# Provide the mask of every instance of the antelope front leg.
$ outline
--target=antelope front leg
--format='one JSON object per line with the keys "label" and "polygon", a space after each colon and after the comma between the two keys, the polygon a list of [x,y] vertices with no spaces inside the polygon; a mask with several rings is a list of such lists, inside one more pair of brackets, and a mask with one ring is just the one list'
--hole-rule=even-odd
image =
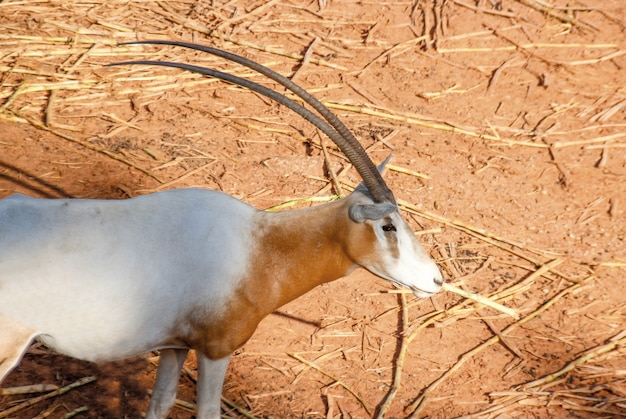
{"label": "antelope front leg", "polygon": [[230,358],[230,356],[216,360],[212,360],[196,352],[196,356],[198,365],[197,394],[197,419],[220,419],[220,409],[222,389],[225,376]]}
{"label": "antelope front leg", "polygon": [[148,411],[146,415],[146,419],[162,419],[166,418],[168,413],[175,401],[180,372],[188,352],[188,349],[165,349],[160,351],[159,363],[157,371],[156,381],[153,392]]}

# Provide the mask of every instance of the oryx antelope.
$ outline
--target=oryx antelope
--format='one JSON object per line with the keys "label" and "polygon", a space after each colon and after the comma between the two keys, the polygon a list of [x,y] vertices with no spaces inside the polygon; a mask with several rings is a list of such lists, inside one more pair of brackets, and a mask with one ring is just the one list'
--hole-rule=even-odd
{"label": "oryx antelope", "polygon": [[304,209],[276,212],[260,211],[224,193],[200,189],[171,190],[124,200],[36,199],[17,194],[0,200],[0,383],[18,363],[34,338],[60,353],[83,360],[104,361],[124,358],[159,349],[161,353],[155,386],[147,418],[165,418],[174,401],[181,367],[189,349],[196,350],[198,367],[197,398],[197,418],[219,418],[222,385],[231,353],[246,342],[264,317],[318,285],[343,277],[359,266],[394,283],[410,288],[417,297],[428,297],[442,287],[442,274],[416,239],[408,224],[402,219],[394,197],[362,147],[346,127],[316,99],[284,77],[242,57],[198,45],[166,41],[148,41],[143,43],[176,45],[206,51],[250,67],[284,85],[322,114],[326,121],[286,97],[257,84],[213,70],[168,62],[138,62],[118,64],[155,64],[178,67],[218,77],[262,93],[297,111],[331,137],[349,158],[363,178],[364,184],[348,196],[327,204]]}

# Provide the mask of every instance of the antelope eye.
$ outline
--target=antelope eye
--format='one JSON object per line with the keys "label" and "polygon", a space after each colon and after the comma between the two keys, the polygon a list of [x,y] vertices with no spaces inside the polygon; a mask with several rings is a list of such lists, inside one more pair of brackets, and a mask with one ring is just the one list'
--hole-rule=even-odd
{"label": "antelope eye", "polygon": [[393,232],[397,231],[395,226],[393,224],[389,223],[382,226],[383,231],[388,232]]}

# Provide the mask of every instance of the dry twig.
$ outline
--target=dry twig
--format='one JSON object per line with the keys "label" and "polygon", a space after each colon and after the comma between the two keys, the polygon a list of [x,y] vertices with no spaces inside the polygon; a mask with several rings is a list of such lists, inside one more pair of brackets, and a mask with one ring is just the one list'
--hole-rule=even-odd
{"label": "dry twig", "polygon": [[407,330],[408,328],[408,307],[404,292],[398,297],[400,298],[401,316],[401,331],[399,337],[398,350],[394,365],[394,372],[391,385],[389,390],[376,412],[376,419],[383,419],[391,406],[401,386],[403,369],[405,356],[409,346]]}
{"label": "dry twig", "polygon": [[13,407],[0,412],[0,418],[5,418],[13,415],[18,412],[44,400],[45,400],[62,395],[74,389],[79,387],[90,383],[96,381],[97,378],[94,376],[90,376],[77,380],[77,381],[59,389],[38,397],[33,398]]}

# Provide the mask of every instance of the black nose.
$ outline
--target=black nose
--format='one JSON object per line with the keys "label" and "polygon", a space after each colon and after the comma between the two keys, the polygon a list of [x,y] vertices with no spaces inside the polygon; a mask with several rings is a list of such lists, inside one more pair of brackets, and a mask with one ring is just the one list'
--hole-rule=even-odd
{"label": "black nose", "polygon": [[435,277],[434,279],[434,283],[439,286],[442,286],[443,284],[443,279],[440,277]]}

